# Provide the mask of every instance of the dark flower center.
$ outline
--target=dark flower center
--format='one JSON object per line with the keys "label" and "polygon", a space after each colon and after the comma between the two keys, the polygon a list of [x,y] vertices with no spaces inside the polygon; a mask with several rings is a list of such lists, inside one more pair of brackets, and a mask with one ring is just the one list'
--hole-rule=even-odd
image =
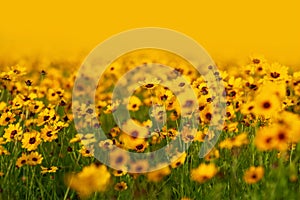
{"label": "dark flower center", "polygon": [[273,72],[270,74],[272,78],[276,78],[280,77],[280,74],[276,72]]}
{"label": "dark flower center", "polygon": [[35,137],[32,137],[31,139],[30,137],[29,144],[34,144],[36,142],[36,138]]}
{"label": "dark flower center", "polygon": [[263,108],[267,109],[271,107],[271,104],[268,102],[264,102],[263,104]]}

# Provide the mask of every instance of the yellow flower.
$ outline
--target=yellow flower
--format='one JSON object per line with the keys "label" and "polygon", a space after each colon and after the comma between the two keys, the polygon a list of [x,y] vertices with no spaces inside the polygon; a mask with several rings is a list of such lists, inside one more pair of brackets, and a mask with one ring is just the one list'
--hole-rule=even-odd
{"label": "yellow flower", "polygon": [[261,128],[257,133],[255,139],[255,144],[260,151],[276,149],[280,151],[287,150],[289,144],[292,140],[291,139],[291,133],[290,129],[287,129],[286,127],[279,124],[273,124],[272,126],[266,127]]}
{"label": "yellow flower", "polygon": [[224,148],[231,149],[233,147],[239,147],[241,146],[249,143],[249,141],[247,137],[247,134],[246,133],[242,133],[240,134],[235,137],[226,139],[221,142],[220,142],[219,146],[220,148]]}
{"label": "yellow flower", "polygon": [[256,167],[252,166],[247,170],[245,172],[244,177],[244,181],[249,184],[252,184],[257,182],[262,179],[262,178],[264,174],[264,168],[260,166]]}
{"label": "yellow flower", "polygon": [[141,173],[146,172],[149,168],[149,164],[148,160],[138,160],[138,161],[131,163],[130,164],[130,169],[132,173]]}
{"label": "yellow flower", "polygon": [[215,176],[218,170],[216,166],[212,163],[208,164],[201,163],[197,168],[191,170],[191,179],[194,181],[201,183],[203,183],[208,180]]}
{"label": "yellow flower", "polygon": [[273,94],[271,94],[266,91],[263,91],[266,93],[262,93],[256,96],[255,99],[254,109],[253,110],[254,114],[266,117],[267,118],[268,118],[277,114],[281,109],[281,104],[278,96]]}
{"label": "yellow flower", "polygon": [[171,171],[169,167],[169,166],[165,167],[164,167],[158,170],[153,171],[146,174],[148,180],[154,182],[158,182],[162,180],[163,178],[171,173]]}
{"label": "yellow flower", "polygon": [[182,165],[183,165],[184,161],[185,162],[187,154],[186,153],[185,151],[180,157],[175,156],[175,159],[172,159],[171,166],[172,168],[176,168]]}
{"label": "yellow flower", "polygon": [[56,139],[58,138],[57,131],[55,126],[45,125],[41,130],[41,138],[46,142],[51,142]]}
{"label": "yellow flower", "polygon": [[58,169],[58,167],[54,166],[49,167],[49,168],[41,166],[42,172],[41,170],[41,174],[50,173],[55,173]]}
{"label": "yellow flower", "polygon": [[146,89],[152,90],[153,89],[160,83],[160,82],[161,81],[156,78],[152,79],[146,79],[143,81],[139,81],[138,83],[144,87]]}
{"label": "yellow flower", "polygon": [[3,146],[0,145],[0,155],[10,155],[10,152],[6,150]]}
{"label": "yellow flower", "polygon": [[[0,101],[0,111],[3,111],[6,107],[6,103],[2,101],[1,103]],[[1,93],[1,89],[0,91]]]}
{"label": "yellow flower", "polygon": [[41,142],[40,133],[34,130],[33,131],[24,133],[24,136],[22,140],[22,148],[26,148],[29,151],[36,150],[38,146]]}
{"label": "yellow flower", "polygon": [[41,164],[43,159],[42,155],[37,152],[30,152],[30,153],[27,157],[27,164],[32,166],[35,165]]}
{"label": "yellow flower", "polygon": [[8,128],[5,129],[5,132],[3,136],[6,140],[7,141],[9,142],[13,140],[14,139],[19,138],[23,133],[22,128],[19,123],[15,124],[9,124]]}
{"label": "yellow flower", "polygon": [[214,160],[219,158],[220,157],[219,152],[219,150],[217,149],[213,149],[205,156],[205,160],[208,161]]}
{"label": "yellow flower", "polygon": [[131,111],[138,111],[139,109],[139,108],[142,104],[141,100],[136,96],[131,96],[129,100],[129,104],[127,105],[127,109]]}
{"label": "yellow flower", "polygon": [[22,153],[22,156],[17,159],[16,163],[16,167],[20,168],[21,167],[26,164],[27,164],[27,162],[28,156],[24,153]]}
{"label": "yellow flower", "polygon": [[107,166],[101,165],[92,164],[89,166],[84,167],[82,171],[76,174],[72,174],[67,176],[66,179],[66,184],[72,189],[76,190],[81,198],[85,198],[91,195],[92,193],[97,192],[101,192],[105,191],[110,181],[111,176],[109,172],[106,167]]}
{"label": "yellow flower", "polygon": [[93,157],[94,155],[94,149],[92,148],[87,148],[86,146],[82,146],[80,150],[79,151],[83,157]]}
{"label": "yellow flower", "polygon": [[3,113],[0,118],[0,126],[5,126],[9,124],[9,123],[13,123],[16,119],[14,118],[15,116],[16,115],[9,111],[4,113]]}
{"label": "yellow flower", "polygon": [[115,191],[116,190],[119,191],[123,191],[127,189],[127,183],[123,181],[118,183],[114,186]]}
{"label": "yellow flower", "polygon": [[288,79],[288,67],[282,65],[278,63],[272,63],[266,70],[267,74],[267,78],[268,80],[277,81],[284,81]]}

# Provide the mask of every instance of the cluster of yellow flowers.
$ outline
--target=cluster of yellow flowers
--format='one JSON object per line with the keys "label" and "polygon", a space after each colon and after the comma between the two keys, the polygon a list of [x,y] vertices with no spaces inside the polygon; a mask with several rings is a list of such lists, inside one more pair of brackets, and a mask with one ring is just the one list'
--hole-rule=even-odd
{"label": "cluster of yellow flowers", "polygon": [[[214,137],[214,133],[207,131],[212,120],[217,120],[212,110],[213,102],[218,99],[211,91],[207,82],[190,64],[174,56],[162,51],[145,50],[145,52],[134,52],[118,59],[110,65],[99,82],[95,98],[96,105],[87,105],[76,102],[71,102],[71,95],[76,73],[62,73],[61,69],[55,65],[37,73],[20,65],[15,65],[0,74],[0,155],[11,156],[12,152],[18,156],[15,165],[19,168],[25,165],[32,166],[46,164],[45,159],[44,145],[48,143],[57,143],[64,138],[68,138],[68,152],[76,148],[78,153],[84,157],[93,157],[97,148],[112,150],[117,147],[136,153],[152,152],[179,138],[184,143],[196,142],[200,146],[203,141]],[[233,73],[225,71],[214,72],[214,77],[223,83],[226,108],[225,121],[221,128],[222,132],[222,141],[199,163],[198,167],[191,169],[190,174],[191,180],[203,183],[214,177],[219,170],[215,162],[219,157],[219,149],[235,149],[253,143],[260,151],[273,150],[287,152],[300,141],[300,116],[300,72],[289,72],[287,67],[276,63],[270,63],[261,57],[256,57],[247,65]],[[186,78],[187,82],[193,89],[199,106],[196,110],[199,114],[199,126],[179,131],[178,123],[183,120],[182,116],[181,103],[176,95],[183,91],[186,85],[175,78],[172,84],[176,84],[180,92],[172,91],[168,88],[160,85],[161,79],[143,79],[138,81],[141,87],[136,89],[135,93],[129,98],[126,107],[129,111],[134,123],[139,126],[132,126],[129,121],[122,121],[124,132],[112,119],[112,115],[122,102],[115,102],[111,100],[113,86],[123,74],[136,66],[159,62],[174,68],[175,72]],[[128,154],[120,151],[111,151],[106,158],[116,170],[111,170],[101,164],[93,164],[83,167],[82,171],[75,174],[69,174],[66,179],[68,186],[77,191],[83,197],[89,196],[92,192],[104,191],[111,182],[111,176],[124,176],[129,171],[142,172],[137,174],[128,173],[134,177],[144,175],[149,181],[158,182],[171,173],[173,169],[184,165],[188,154],[171,147],[166,150],[170,157],[170,165],[155,166],[158,170],[152,171],[152,163],[147,160],[131,161]],[[95,112],[98,122],[92,126],[101,126],[107,138],[98,138],[95,133],[70,133],[73,115],[84,121],[92,121]],[[250,166],[244,175],[245,182],[250,184],[255,183],[263,178],[264,170],[262,166]],[[60,169],[56,166],[41,167],[41,174],[55,172]],[[123,181],[114,185],[115,190],[127,190],[127,184]],[[257,130],[255,135],[246,131],[251,127]],[[85,123],[78,121],[76,128],[84,127]],[[190,105],[192,100],[186,99],[185,105]],[[161,127],[153,122],[164,124]],[[71,103],[74,109],[71,113]],[[148,109],[154,105],[153,110]]]}

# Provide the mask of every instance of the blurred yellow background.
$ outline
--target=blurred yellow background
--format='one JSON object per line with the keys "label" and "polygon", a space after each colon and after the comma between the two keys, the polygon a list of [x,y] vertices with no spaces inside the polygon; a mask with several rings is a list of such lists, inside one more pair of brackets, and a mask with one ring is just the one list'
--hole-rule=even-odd
{"label": "blurred yellow background", "polygon": [[129,0],[125,1],[77,1],[60,1],[54,0],[47,3],[40,1],[2,1],[0,7],[0,57],[8,56],[15,57],[22,55],[28,55],[37,54],[45,56],[58,56],[67,58],[78,55],[85,56],[98,44],[109,37],[122,31],[134,28],[153,26],[168,28],[179,31],[197,40],[209,53],[217,63],[229,64],[236,62],[244,62],[251,54],[263,54],[268,60],[278,61],[291,66],[300,66],[300,30],[299,26],[300,16],[300,1],[293,0],[287,1],[261,1],[257,0],[247,1],[218,1],[214,0],[200,1],[182,1],[178,2],[169,0],[161,1],[156,0],[148,1]]}

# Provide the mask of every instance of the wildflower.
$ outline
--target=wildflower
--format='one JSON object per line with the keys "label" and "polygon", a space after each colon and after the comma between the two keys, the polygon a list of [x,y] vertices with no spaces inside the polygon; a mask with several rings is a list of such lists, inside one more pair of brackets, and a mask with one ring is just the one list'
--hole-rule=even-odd
{"label": "wildflower", "polygon": [[138,83],[144,87],[146,89],[151,90],[155,88],[160,82],[161,81],[156,78],[153,79],[146,79],[143,81],[139,81]]}
{"label": "wildflower", "polygon": [[219,150],[217,149],[212,149],[205,157],[205,159],[206,161],[210,161],[216,159],[218,159],[220,157]]}
{"label": "wildflower", "polygon": [[244,181],[249,184],[252,184],[257,182],[262,179],[262,178],[264,174],[264,168],[260,166],[256,167],[252,166],[247,170],[245,172],[244,177]]}
{"label": "wildflower", "polygon": [[[1,101],[0,104],[0,111],[2,111],[6,108],[7,104],[5,102]],[[1,93],[1,89],[0,91]]]}
{"label": "wildflower", "polygon": [[76,174],[71,174],[67,176],[65,180],[67,185],[72,189],[76,190],[81,198],[85,198],[89,196],[94,192],[101,192],[105,191],[110,181],[111,176],[106,167],[107,166],[101,165],[92,164],[89,166],[85,166],[82,171]]}
{"label": "wildflower", "polygon": [[42,155],[37,152],[30,152],[30,153],[27,157],[27,164],[32,166],[36,165],[41,164],[43,159]]}
{"label": "wildflower", "polygon": [[118,170],[124,168],[124,167],[127,163],[129,159],[129,157],[126,151],[122,150],[113,150],[115,151],[111,151],[109,156],[110,160],[110,166],[113,168]]}
{"label": "wildflower", "polygon": [[44,103],[41,101],[36,101],[38,100],[34,101],[30,103],[28,108],[30,112],[35,113],[39,113],[44,107]]}
{"label": "wildflower", "polygon": [[19,168],[26,164],[27,164],[28,156],[24,153],[22,153],[22,156],[17,159],[16,163],[16,167]]}
{"label": "wildflower", "polygon": [[172,160],[171,165],[172,168],[176,168],[182,165],[183,165],[184,161],[185,162],[187,154],[185,152],[179,157],[175,156],[175,159]]}
{"label": "wildflower", "polygon": [[165,167],[164,167],[158,170],[153,171],[146,174],[148,180],[154,182],[158,182],[162,180],[163,178],[171,173],[171,171],[169,167],[169,166]]}
{"label": "wildflower", "polygon": [[69,143],[73,143],[80,142],[81,141],[81,137],[80,134],[76,134],[75,137],[70,140]]}
{"label": "wildflower", "polygon": [[41,138],[46,142],[51,142],[56,139],[58,138],[57,132],[58,132],[54,126],[46,125],[41,129]]}
{"label": "wildflower", "polygon": [[127,183],[123,181],[118,183],[114,186],[114,189],[118,191],[122,191],[127,189]]}
{"label": "wildflower", "polygon": [[40,133],[34,130],[33,131],[24,133],[24,136],[22,140],[22,148],[26,148],[29,151],[36,150],[38,146],[41,142]]}
{"label": "wildflower", "polygon": [[138,161],[131,163],[130,164],[130,171],[133,173],[141,173],[147,171],[149,168],[149,162],[146,160],[138,160]]}
{"label": "wildflower", "polygon": [[58,169],[58,167],[54,166],[49,167],[49,168],[41,166],[41,171],[42,169],[41,174],[51,173],[55,173]]}
{"label": "wildflower", "polygon": [[156,122],[164,122],[166,119],[166,112],[163,106],[153,106],[153,108],[151,112],[150,116],[154,118]]}
{"label": "wildflower", "polygon": [[80,152],[82,156],[87,157],[92,157],[95,155],[93,154],[94,152],[93,148],[87,148],[86,146],[82,146],[79,152]]}
{"label": "wildflower", "polygon": [[261,128],[257,133],[255,139],[255,143],[258,149],[263,151],[265,150],[269,150],[276,149],[280,151],[289,149],[288,148],[288,146],[291,141],[291,133],[289,129],[288,129],[284,126],[277,124],[273,124],[272,126]]}
{"label": "wildflower", "polygon": [[23,133],[22,128],[19,123],[16,124],[9,124],[8,128],[5,129],[5,132],[3,136],[6,140],[7,141],[9,142],[13,140],[14,139],[18,138],[18,140]]}
{"label": "wildflower", "polygon": [[131,96],[129,102],[128,106],[127,104],[127,109],[131,111],[138,111],[140,106],[142,105],[142,104],[141,100],[137,97],[135,96]]}
{"label": "wildflower", "polygon": [[249,141],[247,137],[247,134],[246,133],[242,133],[240,134],[235,137],[226,139],[221,142],[220,142],[219,146],[220,148],[224,148],[231,149],[233,147],[239,147],[241,146],[249,143]]}
{"label": "wildflower", "polygon": [[88,145],[93,144],[95,141],[96,143],[95,134],[91,133],[87,133],[85,134],[79,134],[80,140],[82,144],[87,146]]}
{"label": "wildflower", "polygon": [[127,174],[127,168],[125,167],[121,168],[123,169],[113,170],[113,175],[117,177],[123,176]]}
{"label": "wildflower", "polygon": [[8,111],[8,112],[3,113],[0,118],[0,126],[5,126],[9,124],[9,123],[13,123],[16,119],[15,118],[15,114],[11,113],[13,112]]}
{"label": "wildflower", "polygon": [[109,149],[107,150],[112,149],[113,149],[114,145],[113,147],[113,141],[109,139],[102,141],[99,142],[99,146],[100,148]]}
{"label": "wildflower", "polygon": [[191,179],[200,183],[203,183],[208,180],[215,176],[218,170],[216,166],[212,163],[208,164],[201,163],[197,168],[191,170]]}
{"label": "wildflower", "polygon": [[3,146],[0,145],[0,155],[10,155],[10,152],[6,150]]}
{"label": "wildflower", "polygon": [[49,109],[50,108],[46,108],[43,110],[38,114],[37,125],[40,126],[44,125],[44,124],[49,122],[53,120],[53,121],[58,120],[58,116],[56,116],[55,110],[51,108]]}
{"label": "wildflower", "polygon": [[284,81],[288,79],[288,69],[287,67],[282,65],[278,63],[274,63],[272,64],[266,69],[267,73],[267,78],[272,81],[282,81],[282,80]]}
{"label": "wildflower", "polygon": [[120,132],[121,132],[119,127],[114,127],[110,130],[110,134],[113,138],[120,134]]}
{"label": "wildflower", "polygon": [[267,93],[262,93],[256,96],[255,99],[255,103],[253,112],[257,115],[268,117],[276,115],[281,109],[281,105],[278,96],[274,95],[275,94],[270,94],[266,92]]}

